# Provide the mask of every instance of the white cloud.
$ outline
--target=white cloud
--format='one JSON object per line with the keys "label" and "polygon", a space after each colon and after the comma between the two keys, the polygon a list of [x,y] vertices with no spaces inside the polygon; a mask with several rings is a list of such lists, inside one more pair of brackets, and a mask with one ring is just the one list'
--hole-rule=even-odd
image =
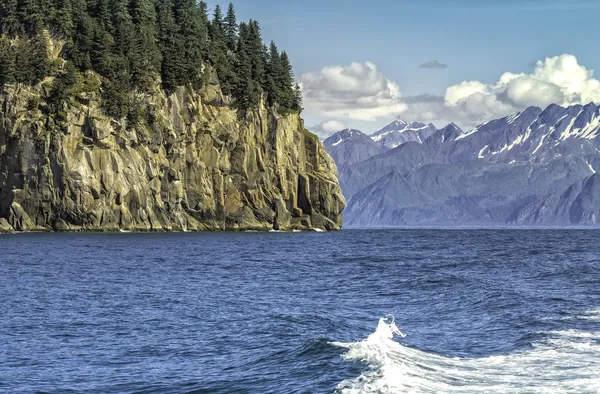
{"label": "white cloud", "polygon": [[478,81],[467,81],[447,88],[444,98],[444,105],[461,120],[468,124],[475,124],[508,114],[532,106],[545,107],[552,103],[566,106],[576,104],[585,104],[591,101],[600,102],[600,81],[593,78],[593,71],[579,64],[575,56],[567,54],[554,57],[550,57],[536,63],[534,72],[530,74],[521,73],[517,74],[508,72],[501,75],[497,82],[488,85]]}
{"label": "white cloud", "polygon": [[317,135],[321,138],[325,138],[336,132],[347,128],[345,124],[338,120],[329,120],[320,123],[309,128],[309,130]]}
{"label": "white cloud", "polygon": [[455,105],[461,100],[466,97],[479,93],[484,94],[488,93],[488,89],[486,85],[480,82],[476,81],[465,81],[460,84],[449,87],[446,92],[445,99],[446,104],[451,105]]}
{"label": "white cloud", "polygon": [[[580,64],[574,55],[564,54],[536,62],[533,73],[503,73],[495,82],[467,81],[448,87],[443,97],[427,95],[401,97],[399,85],[387,78],[372,62],[352,64],[348,66],[327,66],[320,71],[304,74],[301,79],[306,107],[314,113],[326,117],[359,121],[372,121],[382,117],[387,119],[400,115],[407,120],[429,122],[439,120],[452,121],[463,126],[472,126],[522,110],[530,106],[546,107],[553,103],[564,106],[593,102],[600,103],[600,80],[593,78],[593,72]],[[331,133],[318,125],[314,130],[321,135]]]}
{"label": "white cloud", "polygon": [[408,108],[401,100],[400,88],[396,83],[386,78],[373,62],[364,63],[355,63],[345,66],[327,66],[319,71],[306,73],[301,76],[300,81],[304,97],[304,104],[307,109],[323,116],[369,121],[395,116]]}

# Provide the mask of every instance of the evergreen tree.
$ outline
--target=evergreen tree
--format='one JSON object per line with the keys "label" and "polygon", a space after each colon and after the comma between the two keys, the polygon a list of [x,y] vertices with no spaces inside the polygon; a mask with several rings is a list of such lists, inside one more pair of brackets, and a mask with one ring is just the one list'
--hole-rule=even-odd
{"label": "evergreen tree", "polygon": [[238,27],[234,7],[231,2],[229,5],[227,14],[223,23],[224,31],[228,49],[233,52],[236,47],[237,41]]}
{"label": "evergreen tree", "polygon": [[106,77],[114,78],[120,65],[118,63],[116,53],[116,46],[115,39],[113,35],[115,30],[113,26],[113,20],[111,0],[96,0],[95,4],[91,2],[90,6],[91,16],[84,15],[89,22],[89,26],[92,30],[92,42],[91,47],[87,51],[89,54],[93,69],[102,75]]}
{"label": "evergreen tree", "polygon": [[[131,114],[130,91],[137,89],[145,90],[152,87],[159,73],[162,79],[163,87],[170,90],[183,85],[197,87],[202,73],[213,70],[217,73],[223,92],[232,96],[239,109],[248,109],[259,104],[262,98],[266,98],[269,105],[277,105],[284,111],[301,110],[301,93],[298,86],[294,85],[291,65],[285,52],[280,53],[273,42],[269,49],[263,44],[259,23],[251,20],[247,23],[237,24],[234,6],[229,4],[225,17],[219,5],[215,6],[213,17],[209,20],[207,4],[203,1],[191,0],[0,0],[0,84],[14,83],[36,84],[50,75],[55,75],[53,99],[61,102],[70,94],[76,94],[74,88],[87,83],[81,72],[92,70],[101,75],[101,90],[106,111],[116,118]],[[48,46],[50,38],[58,34],[66,43],[61,55],[66,62],[65,68],[58,73],[50,59]]]}
{"label": "evergreen tree", "polygon": [[97,28],[101,29],[107,32],[112,36],[115,32],[113,24],[113,5],[112,0],[95,0],[95,2],[89,3],[91,10],[90,15],[93,19]]}
{"label": "evergreen tree", "polygon": [[132,77],[132,56],[135,46],[135,28],[129,10],[129,0],[112,0],[111,9],[113,13],[113,20],[115,47],[113,53],[113,59],[115,66],[112,78],[116,84],[116,88],[129,88]]}
{"label": "evergreen tree", "polygon": [[159,49],[162,55],[161,71],[162,83],[169,90],[175,88],[179,83],[179,76],[180,72],[178,66],[179,62],[178,53],[184,49],[178,46],[181,44],[178,35],[178,28],[176,24],[171,0],[163,0],[159,7],[158,21]]}
{"label": "evergreen tree", "polygon": [[257,105],[260,99],[260,92],[258,84],[252,79],[251,46],[251,39],[250,27],[245,23],[241,23],[239,29],[239,38],[236,53],[236,84],[234,90],[234,96],[240,108],[245,109]]}
{"label": "evergreen tree", "polygon": [[201,9],[195,0],[174,0],[174,10],[175,22],[179,29],[176,40],[179,42],[175,45],[184,50],[179,54],[178,77],[177,79],[180,85],[189,82],[196,82],[199,76],[206,47],[207,36],[206,35],[206,30],[201,13]]}
{"label": "evergreen tree", "polygon": [[88,13],[86,0],[72,0],[72,7],[73,13],[72,17],[74,25],[74,32],[73,34],[70,54],[71,62],[72,60],[77,68],[82,71],[92,69],[92,63],[90,53],[92,50],[94,42],[95,28],[93,20]]}
{"label": "evergreen tree", "polygon": [[28,84],[35,84],[41,81],[48,75],[50,68],[50,64],[46,38],[41,34],[37,34],[30,39],[24,38],[18,38],[16,41],[16,51],[14,76],[16,81]]}
{"label": "evergreen tree", "polygon": [[280,101],[280,97],[281,95],[279,90],[277,81],[282,73],[281,68],[279,51],[275,43],[272,40],[267,57],[266,78],[264,87],[267,97],[268,102],[271,106]]}
{"label": "evergreen tree", "polygon": [[211,27],[215,29],[222,32],[223,30],[223,17],[220,5],[216,4],[213,14],[213,19],[211,25]]}
{"label": "evergreen tree", "polygon": [[201,20],[203,24],[207,29],[209,24],[208,10],[208,6],[206,2],[200,0],[199,5],[199,12]]}
{"label": "evergreen tree", "polygon": [[72,62],[67,62],[64,72],[57,76],[54,83],[49,102],[53,111],[60,114],[60,108],[62,107],[62,103],[69,100],[70,96],[71,90],[77,83],[78,72]]}
{"label": "evergreen tree", "polygon": [[6,36],[0,36],[0,87],[6,84],[14,83],[15,79],[14,77],[15,71],[15,54],[10,41]]}
{"label": "evergreen tree", "polygon": [[44,25],[44,2],[39,0],[22,0],[20,11],[21,16],[21,20],[24,25],[26,31],[30,34],[38,34],[43,29]]}
{"label": "evergreen tree", "polygon": [[215,8],[212,22],[210,23],[209,34],[210,41],[209,50],[209,61],[215,68],[220,81],[223,93],[227,95],[231,94],[234,82],[234,73],[232,69],[231,59],[228,53],[226,36],[220,7],[217,5]]}
{"label": "evergreen tree", "polygon": [[290,109],[293,107],[294,93],[293,83],[294,84],[292,68],[287,54],[284,50],[281,54],[279,61],[279,74],[276,80],[278,92],[278,103],[285,109]]}
{"label": "evergreen tree", "polygon": [[259,26],[257,22],[251,20],[249,24],[248,44],[248,50],[252,71],[252,80],[261,86],[264,84],[265,72],[263,54],[263,45]]}
{"label": "evergreen tree", "polygon": [[302,91],[299,85],[300,84],[296,84],[294,90],[294,95],[293,99],[292,108],[291,109],[295,111],[301,111],[302,109],[303,98],[302,97]]}
{"label": "evergreen tree", "polygon": [[67,37],[71,37],[74,33],[73,10],[71,0],[53,0],[52,6],[51,19],[51,23],[56,26],[59,32]]}
{"label": "evergreen tree", "polygon": [[0,34],[6,35],[9,37],[14,37],[19,35],[23,33],[23,26],[20,19],[19,10],[19,0],[2,0],[0,3]]}
{"label": "evergreen tree", "polygon": [[156,12],[155,5],[153,0],[131,0],[131,15],[133,23],[135,27],[134,44],[130,55],[132,76],[134,85],[143,88],[149,88],[160,69],[161,55],[157,45],[158,35],[156,21]]}

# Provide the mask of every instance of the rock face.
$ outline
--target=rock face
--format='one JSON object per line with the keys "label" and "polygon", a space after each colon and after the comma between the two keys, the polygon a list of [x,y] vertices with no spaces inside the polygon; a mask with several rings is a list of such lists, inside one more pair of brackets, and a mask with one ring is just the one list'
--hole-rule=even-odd
{"label": "rock face", "polygon": [[101,92],[84,93],[63,107],[61,121],[51,113],[45,99],[51,80],[35,87],[6,86],[0,96],[0,227],[5,231],[55,230],[60,231],[158,231],[340,229],[345,201],[338,184],[336,166],[317,138],[306,131],[299,115],[279,116],[274,109],[263,106],[242,115],[230,107],[214,77],[201,89],[181,88],[169,96],[158,88],[152,94],[136,95],[131,99],[138,103],[145,120],[136,123],[109,118],[101,111]]}

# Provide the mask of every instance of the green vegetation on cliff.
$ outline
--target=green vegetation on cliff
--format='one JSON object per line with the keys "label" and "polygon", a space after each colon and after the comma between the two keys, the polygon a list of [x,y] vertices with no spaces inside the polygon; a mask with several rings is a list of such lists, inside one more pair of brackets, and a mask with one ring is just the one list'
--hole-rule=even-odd
{"label": "green vegetation on cliff", "polygon": [[233,5],[224,13],[217,6],[209,19],[206,3],[189,0],[0,0],[0,227],[0,231],[119,231],[289,230],[340,229],[345,202],[339,186],[336,167],[319,140],[305,129],[300,114],[301,101],[299,87],[294,85],[289,57],[273,43],[266,47],[262,42],[257,22],[237,23]]}
{"label": "green vegetation on cliff", "polygon": [[[210,19],[206,3],[188,0],[4,0],[0,4],[0,86],[13,83],[36,84],[48,76],[59,74],[60,78],[53,95],[58,108],[67,97],[66,91],[71,89],[84,72],[90,70],[102,76],[105,111],[115,118],[125,117],[136,111],[136,105],[128,100],[130,92],[151,92],[159,75],[164,89],[172,91],[179,86],[190,85],[199,88],[206,81],[206,65],[215,69],[224,94],[233,98],[233,104],[244,110],[258,106],[263,94],[270,105],[277,105],[282,113],[296,112],[301,110],[301,97],[293,79],[292,67],[285,51],[280,52],[273,42],[269,48],[263,44],[259,24],[255,21],[237,23],[234,7],[230,4],[225,17],[217,4]],[[47,34],[64,43],[59,53],[52,56]]]}

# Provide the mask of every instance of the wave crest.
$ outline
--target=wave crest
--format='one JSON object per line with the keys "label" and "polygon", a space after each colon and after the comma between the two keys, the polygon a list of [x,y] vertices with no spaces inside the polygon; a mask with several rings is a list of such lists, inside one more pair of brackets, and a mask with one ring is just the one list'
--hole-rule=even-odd
{"label": "wave crest", "polygon": [[394,340],[395,336],[404,336],[392,318],[381,318],[375,331],[362,341],[351,343],[332,342],[333,345],[348,349],[343,357],[350,361],[360,361],[366,364],[366,370],[358,377],[342,381],[335,392],[342,394],[379,393],[550,393],[556,392],[591,393],[600,393],[600,333],[575,330],[555,331],[546,333],[544,340],[534,343],[531,350],[481,358],[455,358],[422,351],[404,345]]}

